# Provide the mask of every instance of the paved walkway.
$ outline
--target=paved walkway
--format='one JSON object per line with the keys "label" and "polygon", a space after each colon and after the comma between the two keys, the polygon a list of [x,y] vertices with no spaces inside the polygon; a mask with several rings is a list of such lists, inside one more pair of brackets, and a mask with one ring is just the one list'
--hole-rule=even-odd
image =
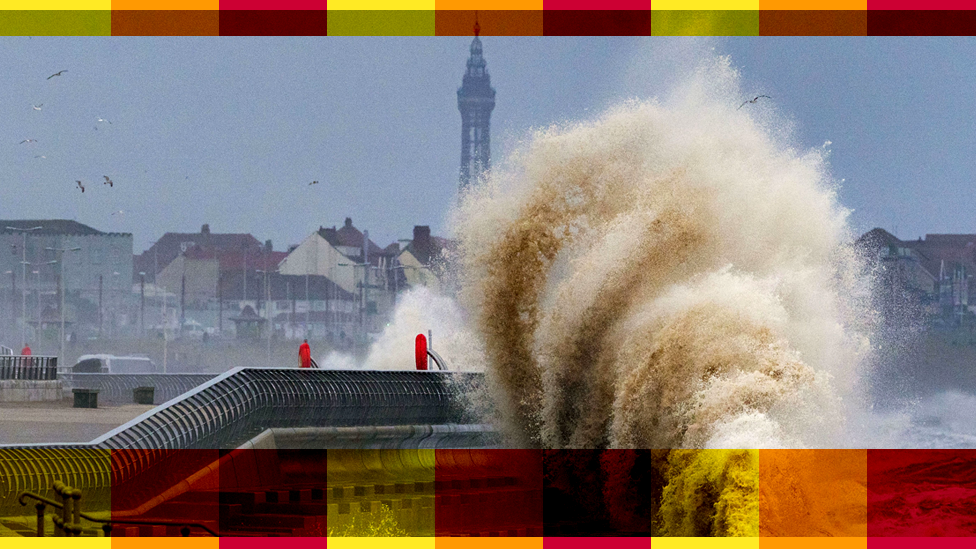
{"label": "paved walkway", "polygon": [[6,403],[0,404],[0,444],[15,444],[53,442],[88,442],[144,413],[154,407],[150,405],[140,405],[106,406],[95,409],[72,408],[69,401],[64,402]]}

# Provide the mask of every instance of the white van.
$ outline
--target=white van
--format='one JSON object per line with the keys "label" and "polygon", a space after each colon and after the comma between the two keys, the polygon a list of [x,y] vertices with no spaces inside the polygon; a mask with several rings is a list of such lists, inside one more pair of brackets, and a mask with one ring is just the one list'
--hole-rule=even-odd
{"label": "white van", "polygon": [[116,356],[104,354],[79,356],[78,362],[72,367],[72,373],[110,373],[115,374],[160,373],[159,369],[148,357],[140,356]]}

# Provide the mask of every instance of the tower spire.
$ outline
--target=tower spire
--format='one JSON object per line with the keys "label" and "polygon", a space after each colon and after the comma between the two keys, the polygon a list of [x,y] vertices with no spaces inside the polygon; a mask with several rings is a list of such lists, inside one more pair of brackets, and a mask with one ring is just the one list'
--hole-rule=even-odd
{"label": "tower spire", "polygon": [[467,62],[467,69],[463,78],[462,86],[458,90],[458,106],[462,119],[462,139],[461,162],[459,177],[459,186],[462,191],[482,174],[490,168],[490,116],[495,104],[495,91],[490,84],[490,77],[486,68],[482,45],[479,37],[481,30],[476,10],[476,19],[474,27],[474,37],[470,46],[470,56]]}

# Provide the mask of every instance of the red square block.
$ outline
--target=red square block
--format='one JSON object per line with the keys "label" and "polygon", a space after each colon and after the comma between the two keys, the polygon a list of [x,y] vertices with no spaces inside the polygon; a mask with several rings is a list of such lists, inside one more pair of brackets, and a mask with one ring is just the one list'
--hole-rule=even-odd
{"label": "red square block", "polygon": [[[934,538],[951,537],[970,537],[976,535],[976,450],[868,450],[868,538],[883,537],[901,538],[916,537]],[[921,546],[932,547],[927,542]]]}

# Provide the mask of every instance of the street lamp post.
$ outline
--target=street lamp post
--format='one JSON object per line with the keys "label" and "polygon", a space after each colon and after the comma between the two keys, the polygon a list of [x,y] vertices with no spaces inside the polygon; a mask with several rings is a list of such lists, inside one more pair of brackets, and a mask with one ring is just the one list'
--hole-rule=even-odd
{"label": "street lamp post", "polygon": [[144,323],[145,294],[144,290],[145,282],[145,272],[139,272],[140,278],[140,328],[139,339],[141,339],[145,336]]}
{"label": "street lamp post", "polygon": [[266,270],[256,270],[257,273],[263,273],[266,293],[265,305],[268,324],[268,338],[267,342],[268,362],[268,367],[272,367],[271,356],[273,322],[271,312],[271,293],[269,283],[269,274],[277,271],[265,269]]}
{"label": "street lamp post", "polygon": [[360,337],[365,340],[367,308],[368,292],[368,270],[371,265],[365,262],[363,263],[338,263],[339,266],[351,266],[354,270],[353,275],[355,280],[355,267],[364,267],[364,274],[363,281],[358,283],[360,290],[360,312],[359,316],[360,320],[360,328],[361,332]]}
{"label": "street lamp post", "polygon": [[11,333],[15,328],[16,319],[15,308],[16,310],[15,304],[16,282],[15,273],[12,269],[4,272],[4,274],[11,274],[12,287],[11,296],[9,301],[10,307],[10,325]]}
{"label": "street lamp post", "polygon": [[22,252],[23,276],[22,299],[22,307],[21,311],[22,323],[22,347],[26,347],[26,289],[27,285],[26,268],[26,240],[28,233],[43,229],[42,225],[30,228],[20,228],[7,226],[6,229],[17,232],[21,232],[23,236]]}
{"label": "street lamp post", "polygon": [[[37,298],[36,302],[37,320],[37,327],[35,331],[35,336],[38,341],[34,344],[39,348],[41,336],[41,293],[40,270],[32,270],[30,273],[36,275],[36,286]],[[22,262],[25,268],[28,267],[38,267],[42,265],[52,265],[58,262],[55,260],[37,263],[31,262]],[[26,325],[26,305],[25,305],[23,317]],[[27,291],[26,284],[24,290]]]}
{"label": "street lamp post", "polygon": [[58,359],[60,364],[64,364],[65,324],[65,308],[64,310],[66,288],[64,252],[69,251],[80,251],[81,247],[65,248],[55,248],[47,247],[46,250],[57,252],[61,266],[61,305],[60,348],[60,353]]}

